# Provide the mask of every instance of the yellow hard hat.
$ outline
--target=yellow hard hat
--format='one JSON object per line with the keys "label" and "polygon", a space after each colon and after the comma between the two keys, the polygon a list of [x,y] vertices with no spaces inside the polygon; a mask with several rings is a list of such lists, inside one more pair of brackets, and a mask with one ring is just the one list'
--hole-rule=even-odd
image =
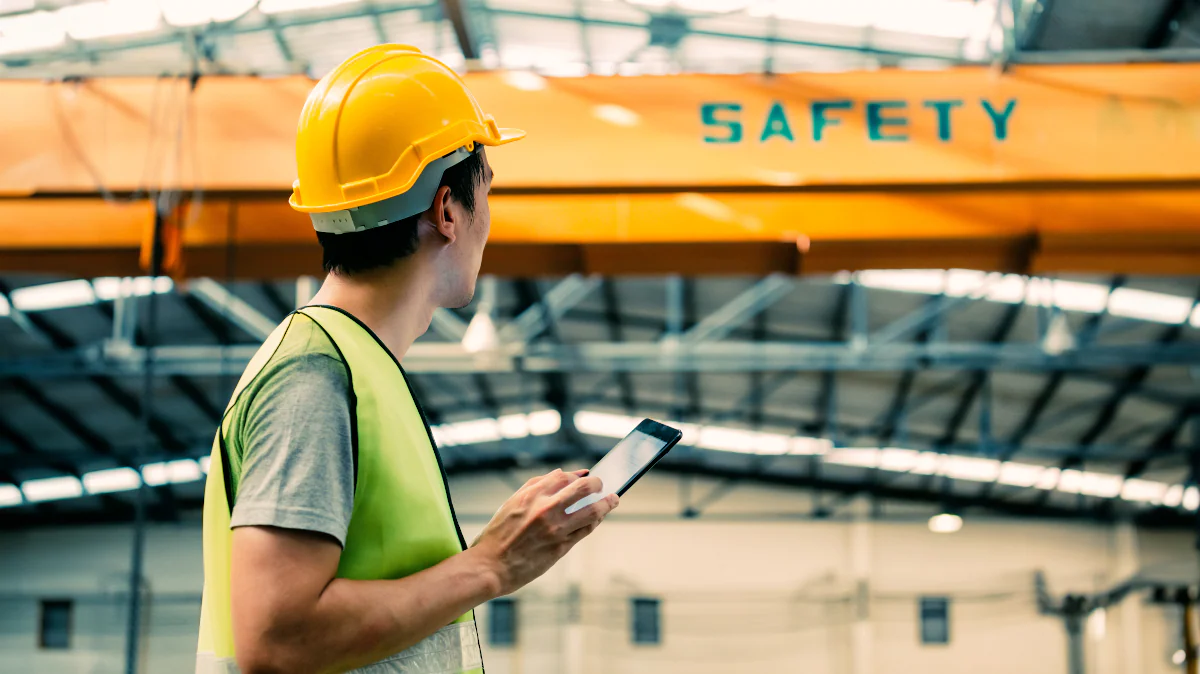
{"label": "yellow hard hat", "polygon": [[485,114],[461,77],[446,65],[412,46],[387,44],[367,48],[346,60],[320,80],[308,97],[300,117],[296,146],[298,175],[289,204],[298,211],[309,213],[317,231],[344,233],[381,226],[429,209],[445,170],[471,156],[477,145],[495,146],[518,140],[526,134],[518,129],[500,129],[491,115]]}

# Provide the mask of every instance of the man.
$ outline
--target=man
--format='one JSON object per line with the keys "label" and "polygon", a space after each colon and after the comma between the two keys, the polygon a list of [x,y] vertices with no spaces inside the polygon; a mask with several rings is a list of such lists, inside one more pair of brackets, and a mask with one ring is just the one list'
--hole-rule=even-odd
{"label": "man", "polygon": [[469,549],[458,528],[441,464],[426,421],[398,363],[440,307],[462,307],[471,300],[490,224],[488,194],[493,175],[483,148],[518,140],[524,132],[498,129],[454,72],[411,47],[381,45],[356,54],[319,82],[304,105],[297,137],[298,177],[290,203],[312,217],[329,274],[312,304],[289,316],[267,339],[238,384],[215,440],[205,498],[204,529],[205,582],[197,673],[338,672],[441,674],[483,670],[472,608],[536,579],[593,529],[618,502],[614,495],[568,517],[566,506],[601,489],[600,479],[559,470],[530,480],[501,508]]}

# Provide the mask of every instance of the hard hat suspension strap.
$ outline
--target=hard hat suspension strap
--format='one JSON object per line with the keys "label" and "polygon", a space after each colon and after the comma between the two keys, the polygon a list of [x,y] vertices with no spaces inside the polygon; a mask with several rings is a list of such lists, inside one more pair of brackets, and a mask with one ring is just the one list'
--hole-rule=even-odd
{"label": "hard hat suspension strap", "polygon": [[315,231],[336,234],[345,234],[379,227],[405,219],[423,212],[431,206],[436,195],[445,171],[469,158],[481,146],[475,142],[431,162],[422,172],[411,188],[403,193],[378,202],[344,210],[310,214]]}

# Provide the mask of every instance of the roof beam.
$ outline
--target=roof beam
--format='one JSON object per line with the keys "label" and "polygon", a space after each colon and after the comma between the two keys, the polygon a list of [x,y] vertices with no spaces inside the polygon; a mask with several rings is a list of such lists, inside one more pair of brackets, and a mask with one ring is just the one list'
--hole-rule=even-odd
{"label": "roof beam", "polygon": [[696,342],[722,339],[765,310],[791,292],[794,287],[794,280],[782,274],[775,273],[763,278],[754,285],[697,323],[681,335],[680,340],[684,342]]}
{"label": "roof beam", "polygon": [[[1179,436],[1190,419],[1200,416],[1200,397],[1188,404],[1180,407],[1169,423],[1151,442],[1146,449],[1142,457],[1130,463],[1126,471],[1126,477],[1137,477],[1143,474],[1153,460],[1170,452],[1176,448]],[[1195,430],[1197,436],[1196,441],[1200,443],[1200,427]]]}
{"label": "roof beam", "polygon": [[126,457],[120,454],[108,440],[81,422],[73,411],[47,397],[43,391],[24,378],[14,378],[9,381],[23,396],[54,420],[88,449],[97,455],[104,456],[112,459],[122,466],[132,467],[132,462]]}
{"label": "roof beam", "polygon": [[436,308],[433,313],[429,329],[446,340],[452,342],[461,342],[467,330],[467,323],[457,316],[453,311],[443,308]]}
{"label": "roof beam", "polygon": [[507,325],[500,329],[498,335],[500,343],[522,343],[529,342],[551,326],[572,308],[584,300],[601,284],[602,278],[598,275],[584,276],[580,274],[572,274],[561,281],[543,296],[537,291],[538,300],[532,303]]}
{"label": "roof beam", "polygon": [[[613,280],[602,280],[601,290],[604,304],[604,317],[608,327],[609,339],[616,344],[624,341],[623,321],[619,310],[616,289]],[[637,407],[631,376],[626,372],[614,372],[620,391],[622,404],[626,412],[632,414]]]}
{"label": "roof beam", "polygon": [[[972,406],[987,382],[989,370],[977,370],[971,373],[969,384],[961,397],[947,425],[943,440],[944,444],[954,444]],[[989,339],[989,344],[1001,344],[1005,342],[1015,325],[1021,311],[1022,305],[1012,305],[1005,309],[1002,319],[993,332]]]}
{"label": "roof beam", "polygon": [[218,314],[243,330],[256,340],[264,341],[278,325],[243,299],[239,298],[224,286],[209,278],[196,278],[187,283],[186,292],[196,297]]}
{"label": "roof beam", "polygon": [[[560,311],[552,306],[552,302],[562,303],[567,302],[572,306],[584,297],[591,289],[600,284],[599,276],[587,279],[589,287],[585,289],[568,284],[578,277],[569,277],[546,294],[542,294],[536,282],[528,279],[517,281],[516,288],[518,299],[526,308],[514,322],[518,323],[523,316],[529,315],[535,310],[539,311],[539,327],[536,332],[547,330],[552,341],[561,345],[561,339],[556,321],[566,309]],[[545,401],[551,408],[559,412],[561,422],[558,434],[568,445],[577,451],[585,452],[589,449],[587,441],[574,424],[575,406],[571,397],[568,375],[563,372],[546,371],[542,373]],[[526,339],[531,339],[537,333],[526,333]],[[562,288],[559,294],[554,293]]]}
{"label": "roof beam", "polygon": [[480,51],[474,33],[469,24],[466,5],[466,0],[440,0],[443,12],[452,25],[463,56],[469,61],[478,60],[480,56]]}
{"label": "roof beam", "polygon": [[[749,372],[757,369],[781,371],[900,371],[917,368],[963,370],[1007,369],[1032,372],[1062,370],[1077,372],[1096,381],[1113,382],[1094,372],[1114,368],[1200,364],[1200,351],[1187,344],[1090,345],[1058,355],[1048,354],[1036,345],[963,343],[878,345],[865,350],[842,344],[775,342],[728,341],[699,343],[685,348],[650,342],[608,343],[604,342],[509,344],[488,352],[468,353],[461,344],[417,343],[405,356],[405,369],[414,372],[466,373],[478,371],[495,372]],[[0,377],[35,377],[43,379],[97,376],[130,376],[142,373],[144,350],[136,347],[110,351],[94,347],[38,357],[0,359]],[[259,345],[230,346],[163,346],[155,349],[155,372],[160,375],[220,376],[241,374]],[[1181,397],[1159,392],[1150,397],[1176,403]]]}
{"label": "roof beam", "polygon": [[1167,46],[1178,31],[1182,23],[1196,6],[1195,2],[1191,0],[1167,0],[1159,17],[1147,35],[1142,45],[1143,49],[1161,49]]}

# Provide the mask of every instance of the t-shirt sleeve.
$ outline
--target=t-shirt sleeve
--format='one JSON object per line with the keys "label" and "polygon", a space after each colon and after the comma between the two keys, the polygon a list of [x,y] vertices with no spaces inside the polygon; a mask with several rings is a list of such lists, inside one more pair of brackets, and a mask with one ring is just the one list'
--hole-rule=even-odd
{"label": "t-shirt sleeve", "polygon": [[355,467],[352,426],[354,413],[347,368],[338,355],[317,350],[286,355],[270,363],[259,376],[241,431],[242,463],[231,527],[265,525],[316,532],[333,537],[344,547],[354,501]]}

